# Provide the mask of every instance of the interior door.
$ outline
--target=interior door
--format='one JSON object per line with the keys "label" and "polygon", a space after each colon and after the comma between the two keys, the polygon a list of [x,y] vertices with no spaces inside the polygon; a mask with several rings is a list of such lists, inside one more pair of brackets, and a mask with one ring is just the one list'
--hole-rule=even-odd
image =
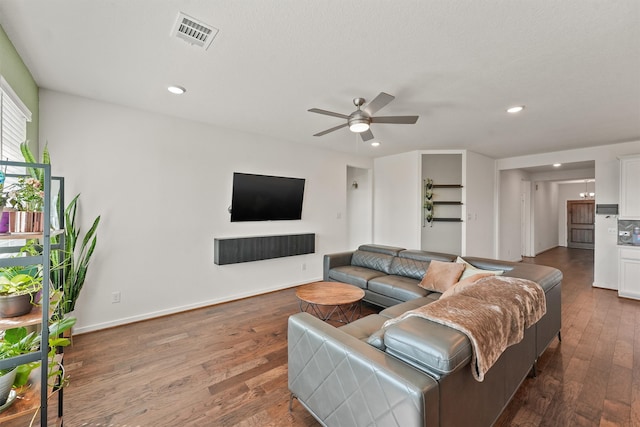
{"label": "interior door", "polygon": [[570,248],[593,249],[594,245],[595,200],[577,200],[575,201],[567,201],[567,246]]}

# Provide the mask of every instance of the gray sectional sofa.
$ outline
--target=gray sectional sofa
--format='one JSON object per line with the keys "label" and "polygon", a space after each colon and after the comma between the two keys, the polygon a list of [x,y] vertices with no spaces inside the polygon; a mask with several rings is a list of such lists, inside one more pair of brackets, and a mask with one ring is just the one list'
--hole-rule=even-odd
{"label": "gray sectional sofa", "polygon": [[417,286],[432,260],[455,262],[456,255],[429,252],[377,245],[362,245],[355,251],[324,255],[324,280],[349,283],[364,289],[366,301],[386,308],[379,313],[367,316],[337,329],[305,312],[290,316],[288,329],[289,387],[292,394],[323,426],[489,426],[494,423],[522,382],[535,366],[536,360],[556,337],[560,338],[561,314],[561,271],[550,267],[482,258],[464,257],[466,261],[478,268],[489,270],[502,270],[504,276],[524,278],[537,282],[544,289],[546,300],[546,313],[537,323],[525,330],[523,341],[507,348],[479,383],[471,373],[472,348],[468,337],[455,329],[418,317],[407,318],[383,330],[382,326],[386,320],[439,299],[440,293],[428,291]]}

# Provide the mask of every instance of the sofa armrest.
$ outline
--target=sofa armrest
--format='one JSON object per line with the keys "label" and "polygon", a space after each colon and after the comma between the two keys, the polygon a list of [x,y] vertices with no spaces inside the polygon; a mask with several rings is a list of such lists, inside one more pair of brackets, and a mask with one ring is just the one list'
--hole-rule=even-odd
{"label": "sofa armrest", "polygon": [[322,425],[343,425],[358,426],[379,425],[404,427],[419,426],[439,426],[439,396],[438,383],[429,376],[340,330],[306,313],[299,313],[288,318],[288,385],[291,392]]}
{"label": "sofa armrest", "polygon": [[351,265],[351,261],[354,251],[330,254],[324,255],[323,274],[323,281],[329,281],[329,270],[336,267],[342,266],[346,266]]}

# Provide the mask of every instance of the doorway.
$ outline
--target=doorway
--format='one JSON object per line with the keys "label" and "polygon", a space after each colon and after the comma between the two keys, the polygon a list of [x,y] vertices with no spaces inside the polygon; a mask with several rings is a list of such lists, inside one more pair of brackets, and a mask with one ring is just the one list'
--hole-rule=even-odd
{"label": "doorway", "polygon": [[348,242],[349,248],[355,249],[360,245],[373,242],[373,198],[372,171],[369,169],[347,166],[347,180],[346,184],[347,204],[347,222]]}
{"label": "doorway", "polygon": [[595,200],[567,200],[567,247],[571,248],[588,249],[594,249],[595,213]]}

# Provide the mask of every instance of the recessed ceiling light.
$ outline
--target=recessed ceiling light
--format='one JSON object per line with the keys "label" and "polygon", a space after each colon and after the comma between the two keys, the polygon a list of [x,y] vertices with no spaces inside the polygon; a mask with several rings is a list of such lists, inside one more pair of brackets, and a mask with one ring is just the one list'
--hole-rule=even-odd
{"label": "recessed ceiling light", "polygon": [[167,90],[172,93],[175,94],[179,95],[185,93],[186,91],[186,89],[185,88],[180,86],[172,85],[173,86],[168,86]]}
{"label": "recessed ceiling light", "polygon": [[559,167],[563,165],[560,163],[554,163],[553,166],[555,167]]}
{"label": "recessed ceiling light", "polygon": [[522,111],[525,107],[521,105],[522,106],[515,106],[511,107],[506,110],[509,113],[513,113],[511,114],[517,113]]}
{"label": "recessed ceiling light", "polygon": [[380,142],[373,142],[372,141],[371,146],[376,147],[380,146]]}

